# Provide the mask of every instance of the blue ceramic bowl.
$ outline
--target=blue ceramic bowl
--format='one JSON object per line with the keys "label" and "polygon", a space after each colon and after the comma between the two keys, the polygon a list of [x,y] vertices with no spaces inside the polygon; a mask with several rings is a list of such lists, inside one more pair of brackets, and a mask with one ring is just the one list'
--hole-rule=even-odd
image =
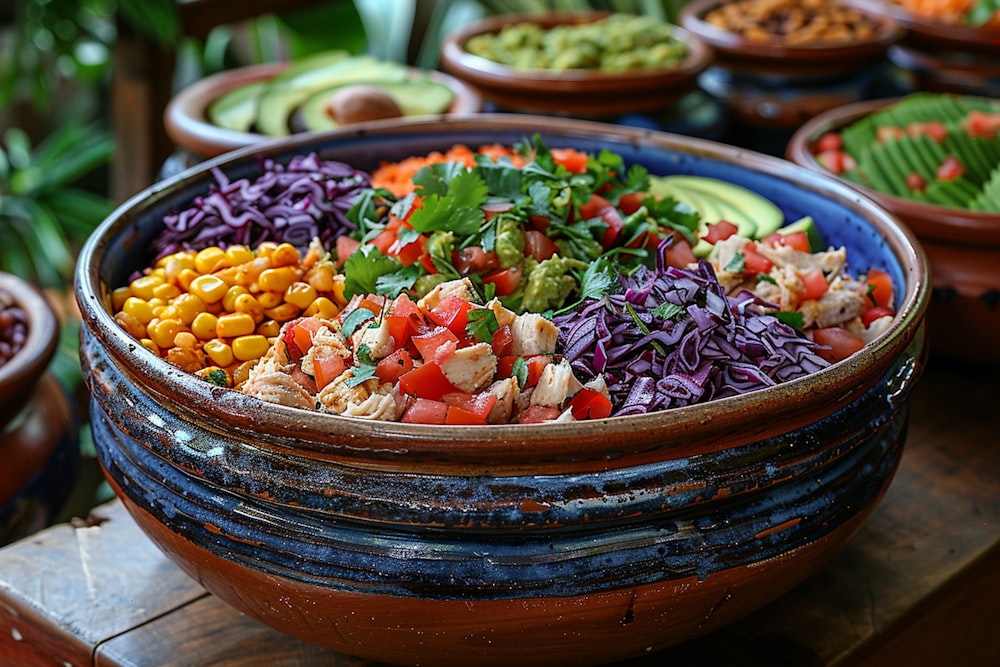
{"label": "blue ceramic bowl", "polygon": [[[910,234],[871,201],[829,178],[769,157],[672,135],[582,121],[486,115],[439,122],[375,123],[326,135],[294,138],[228,154],[151,188],[123,205],[93,235],[80,256],[76,290],[83,320],[81,354],[92,393],[91,416],[97,453],[112,485],[141,528],[177,563],[219,598],[281,631],[350,655],[398,664],[597,664],[642,655],[711,632],[775,599],[822,566],[853,535],[885,490],[899,461],[906,431],[909,394],[919,376],[927,289],[925,257]],[[656,173],[706,174],[751,187],[781,205],[789,219],[812,214],[830,243],[846,245],[854,272],[878,265],[894,277],[898,313],[891,328],[853,357],[810,376],[762,391],[666,412],[567,424],[450,427],[372,422],[283,408],[199,381],[152,355],[116,325],[109,312],[108,293],[150,260],[145,250],[168,210],[182,206],[208,187],[215,167],[234,178],[255,173],[261,154],[280,160],[308,151],[363,167],[457,144],[512,143],[540,131],[547,145],[614,151]]]}

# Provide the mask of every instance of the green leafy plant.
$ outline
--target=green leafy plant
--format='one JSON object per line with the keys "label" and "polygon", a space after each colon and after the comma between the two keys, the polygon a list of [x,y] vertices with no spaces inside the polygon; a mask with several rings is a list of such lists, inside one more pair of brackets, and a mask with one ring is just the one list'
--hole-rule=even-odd
{"label": "green leafy plant", "polygon": [[18,128],[7,129],[0,142],[0,269],[46,287],[65,289],[72,282],[76,251],[101,220],[112,211],[112,203],[108,198],[79,186],[80,180],[109,161],[113,145],[110,135],[97,128],[78,125],[64,125],[33,147],[25,131]]}

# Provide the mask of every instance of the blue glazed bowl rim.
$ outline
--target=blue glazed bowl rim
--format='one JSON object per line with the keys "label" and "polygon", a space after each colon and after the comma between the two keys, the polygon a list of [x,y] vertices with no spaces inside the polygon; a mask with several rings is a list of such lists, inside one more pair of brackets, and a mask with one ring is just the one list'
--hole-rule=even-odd
{"label": "blue glazed bowl rim", "polygon": [[[530,461],[565,456],[567,451],[582,457],[612,457],[669,448],[678,456],[686,448],[723,447],[734,431],[749,432],[754,439],[794,429],[796,423],[807,423],[850,402],[880,379],[892,363],[920,338],[930,290],[926,254],[912,233],[871,199],[831,177],[802,168],[784,160],[706,140],[592,121],[516,114],[473,114],[402,121],[378,121],[326,132],[267,141],[218,156],[143,190],[119,206],[93,233],[80,252],[76,276],[76,295],[84,326],[102,351],[147,391],[198,422],[223,432],[236,430],[260,434],[260,446],[284,447],[289,438],[321,452],[329,447],[348,448],[360,453],[391,450],[394,455],[421,454],[453,460],[464,458]],[[679,152],[761,173],[834,200],[875,226],[884,238],[903,275],[905,288],[898,300],[897,316],[888,330],[849,359],[805,377],[751,393],[656,413],[578,422],[537,425],[441,426],[380,422],[288,408],[215,387],[176,368],[144,348],[115,322],[108,308],[111,286],[101,283],[102,259],[115,235],[128,235],[144,212],[186,188],[195,188],[212,178],[211,172],[256,164],[265,156],[281,159],[345,142],[404,136],[475,134],[484,137],[503,132],[529,137],[537,131],[568,140],[602,141],[643,150]]]}

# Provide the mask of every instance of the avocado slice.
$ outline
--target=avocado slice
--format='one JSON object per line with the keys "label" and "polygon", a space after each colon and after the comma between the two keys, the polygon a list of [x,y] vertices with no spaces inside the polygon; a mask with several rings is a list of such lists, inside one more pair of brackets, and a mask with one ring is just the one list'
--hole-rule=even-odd
{"label": "avocado slice", "polygon": [[208,108],[206,114],[209,122],[219,127],[240,132],[251,132],[254,126],[259,95],[266,85],[265,81],[258,81],[241,86],[226,93],[215,100]]}
{"label": "avocado slice", "polygon": [[394,99],[404,116],[429,115],[444,113],[450,108],[454,100],[454,92],[446,85],[426,77],[420,77],[399,81],[372,81],[343,83],[322,89],[310,95],[297,110],[296,123],[307,131],[322,131],[337,127],[338,123],[329,112],[328,104],[331,97],[338,91],[348,86],[362,83],[377,87]]}
{"label": "avocado slice", "polygon": [[[695,192],[714,197],[725,204],[727,213],[734,216],[738,214],[756,226],[749,236],[741,230],[740,234],[749,238],[760,239],[777,230],[784,222],[784,215],[780,208],[768,199],[745,187],[715,178],[691,175],[672,175],[665,178],[674,184]],[[725,218],[739,226],[738,220]]]}
{"label": "avocado slice", "polygon": [[291,120],[294,113],[302,103],[317,91],[338,85],[368,81],[401,81],[406,78],[408,71],[405,65],[389,61],[382,61],[370,56],[354,56],[336,59],[325,65],[310,69],[298,67],[292,72],[286,71],[273,79],[260,93],[257,112],[257,128],[263,134],[271,136],[288,136],[291,132]]}
{"label": "avocado slice", "polygon": [[706,192],[688,186],[677,176],[651,177],[650,194],[660,197],[669,196],[688,205],[699,215],[700,223],[696,235],[698,241],[692,249],[696,257],[705,257],[711,250],[713,246],[700,238],[707,233],[706,225],[725,220],[735,224],[739,235],[749,239],[757,238],[757,224],[741,210],[735,207],[728,201]]}

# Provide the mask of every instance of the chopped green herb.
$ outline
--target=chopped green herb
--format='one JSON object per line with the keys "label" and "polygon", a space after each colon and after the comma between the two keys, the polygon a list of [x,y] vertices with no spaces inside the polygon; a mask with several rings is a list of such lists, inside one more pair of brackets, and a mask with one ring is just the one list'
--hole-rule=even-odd
{"label": "chopped green herb", "polygon": [[376,364],[370,357],[370,350],[367,345],[359,345],[356,354],[359,364],[351,369],[352,373],[350,377],[345,380],[345,384],[350,387],[354,387],[375,376]]}
{"label": "chopped green herb", "polygon": [[745,269],[745,258],[743,253],[739,252],[734,254],[734,255],[724,268],[724,270],[730,273],[737,274],[743,273]]}
{"label": "chopped green herb", "polygon": [[370,320],[374,320],[376,316],[371,311],[366,308],[354,308],[344,319],[341,325],[342,333],[349,339],[357,329],[364,323]]}
{"label": "chopped green herb", "polygon": [[803,313],[796,311],[779,311],[773,314],[778,320],[797,329],[802,329],[804,325],[804,318]]}
{"label": "chopped green herb", "polygon": [[468,321],[466,325],[466,330],[472,337],[481,342],[491,342],[494,334],[498,331],[500,327],[495,315],[494,311],[488,308],[471,308],[468,312]]}

